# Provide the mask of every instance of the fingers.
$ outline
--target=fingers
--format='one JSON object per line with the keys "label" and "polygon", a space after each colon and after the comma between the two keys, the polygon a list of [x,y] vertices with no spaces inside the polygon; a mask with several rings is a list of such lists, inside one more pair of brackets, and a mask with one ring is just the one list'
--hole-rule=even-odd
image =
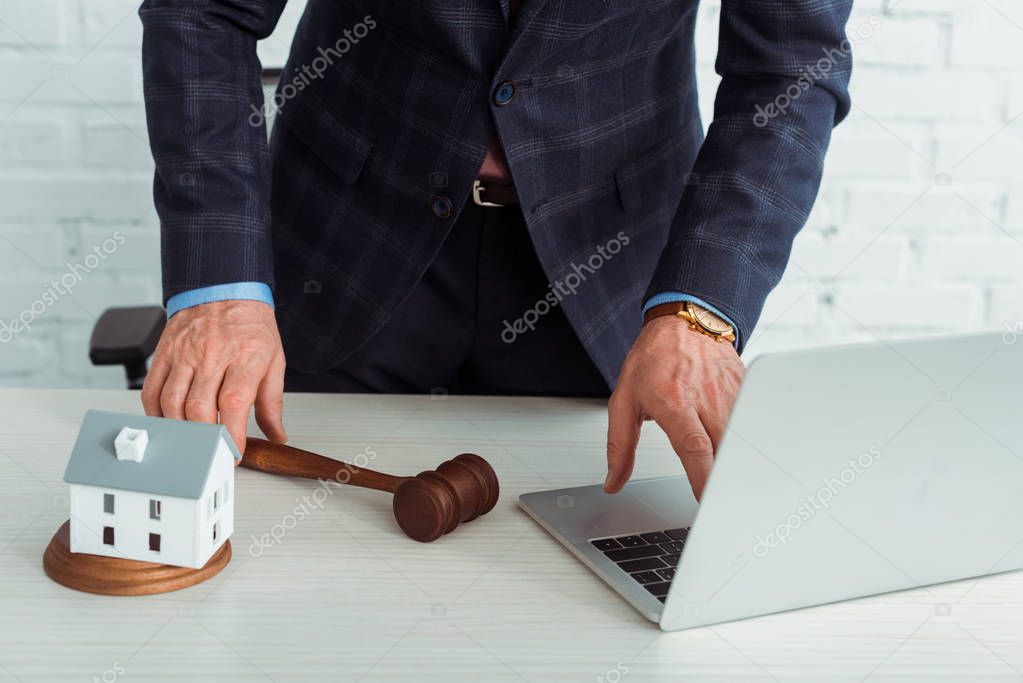
{"label": "fingers", "polygon": [[185,413],[184,418],[190,421],[210,423],[216,423],[217,419],[218,402],[217,398],[224,380],[225,373],[224,368],[210,364],[200,366],[195,372],[185,402]]}
{"label": "fingers", "polygon": [[161,391],[159,400],[162,417],[182,420],[185,416],[185,404],[192,381],[194,372],[192,366],[185,364],[176,364],[170,371]]}
{"label": "fingers", "polygon": [[704,383],[704,399],[697,404],[700,419],[703,424],[716,452],[723,439],[743,374],[743,365],[737,358],[729,358],[719,362],[717,372]]}
{"label": "fingers", "polygon": [[667,435],[673,449],[680,459],[698,501],[701,497],[713,464],[714,454],[712,442],[693,407],[687,407],[677,411],[673,411],[665,415],[653,415],[655,421]]}
{"label": "fingers", "polygon": [[283,354],[277,354],[259,385],[255,401],[255,417],[260,429],[270,441],[278,443],[286,443],[287,437],[282,418],[285,359]]}
{"label": "fingers", "polygon": [[724,436],[728,418],[728,413],[718,409],[713,406],[706,406],[701,409],[699,413],[699,418],[703,426],[705,431],[711,442],[714,452],[717,451]]}
{"label": "fingers", "polygon": [[608,423],[607,456],[608,471],[603,490],[609,493],[615,493],[621,490],[632,474],[636,448],[639,439],[642,422],[642,415],[636,402],[627,390],[618,390],[612,396],[608,405]]}
{"label": "fingers", "polygon": [[163,416],[160,404],[161,396],[163,388],[170,371],[171,366],[163,354],[158,351],[154,358],[152,365],[145,379],[141,394],[145,415],[159,417]]}
{"label": "fingers", "polygon": [[235,364],[229,367],[223,379],[223,383],[216,398],[216,404],[219,411],[220,421],[227,429],[238,448],[240,453],[244,453],[246,438],[247,423],[250,410],[256,398],[257,389],[261,379],[258,374],[248,370],[243,366]]}

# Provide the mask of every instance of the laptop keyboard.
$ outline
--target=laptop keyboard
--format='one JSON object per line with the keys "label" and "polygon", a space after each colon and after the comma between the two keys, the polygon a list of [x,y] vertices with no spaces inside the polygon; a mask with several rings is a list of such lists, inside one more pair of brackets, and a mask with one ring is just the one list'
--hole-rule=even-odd
{"label": "laptop keyboard", "polygon": [[593,539],[589,542],[663,603],[665,601],[690,528],[678,528],[624,536]]}

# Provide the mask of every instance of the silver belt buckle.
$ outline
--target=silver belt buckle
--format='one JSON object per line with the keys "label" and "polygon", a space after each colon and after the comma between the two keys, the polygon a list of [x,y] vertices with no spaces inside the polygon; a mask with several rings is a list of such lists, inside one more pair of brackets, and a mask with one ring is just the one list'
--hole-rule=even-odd
{"label": "silver belt buckle", "polygon": [[472,191],[473,200],[476,205],[483,207],[495,207],[499,208],[505,206],[502,204],[486,201],[481,194],[485,192],[486,188],[478,179],[474,181]]}

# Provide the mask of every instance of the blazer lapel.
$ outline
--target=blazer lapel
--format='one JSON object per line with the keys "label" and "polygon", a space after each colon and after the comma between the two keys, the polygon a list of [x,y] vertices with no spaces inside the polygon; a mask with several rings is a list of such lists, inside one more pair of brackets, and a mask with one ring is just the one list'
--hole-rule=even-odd
{"label": "blazer lapel", "polygon": [[[541,15],[544,8],[550,0],[521,0],[521,5],[518,13],[513,22],[513,29],[511,37],[509,41],[508,50],[510,52],[514,50],[515,46],[531,24]],[[500,0],[503,8],[507,6],[509,0]]]}

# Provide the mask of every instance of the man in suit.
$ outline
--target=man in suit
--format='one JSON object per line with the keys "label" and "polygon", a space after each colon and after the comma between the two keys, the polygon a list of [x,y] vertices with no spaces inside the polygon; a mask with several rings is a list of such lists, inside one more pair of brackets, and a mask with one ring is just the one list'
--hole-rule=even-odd
{"label": "man in suit", "polygon": [[145,95],[156,174],[153,193],[162,224],[164,296],[170,318],[141,397],[148,414],[224,423],[242,448],[249,409],[268,438],[283,441],[281,390],[487,393],[609,396],[607,491],[618,491],[629,478],[642,420],[653,419],[667,434],[699,497],[744,371],[739,356],[815,199],[831,128],[848,113],[849,44],[843,32],[852,0],[722,1],[717,69],[723,78],[706,138],[697,107],[693,41],[698,0],[422,0],[415,3],[360,0],[309,0],[273,102],[276,118],[268,148],[256,42],[272,32],[286,0],[146,0],[142,6]]}

